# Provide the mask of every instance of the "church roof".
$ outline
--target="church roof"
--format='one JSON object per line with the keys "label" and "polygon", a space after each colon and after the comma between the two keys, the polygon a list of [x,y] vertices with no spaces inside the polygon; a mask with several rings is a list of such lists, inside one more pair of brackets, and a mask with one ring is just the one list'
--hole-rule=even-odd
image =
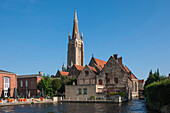
{"label": "church roof", "polygon": [[78,70],[83,70],[84,66],[76,65],[74,63],[74,65],[77,69]]}
{"label": "church roof", "polygon": [[94,58],[97,64],[98,65],[102,67],[102,69],[107,62],[96,58]]}

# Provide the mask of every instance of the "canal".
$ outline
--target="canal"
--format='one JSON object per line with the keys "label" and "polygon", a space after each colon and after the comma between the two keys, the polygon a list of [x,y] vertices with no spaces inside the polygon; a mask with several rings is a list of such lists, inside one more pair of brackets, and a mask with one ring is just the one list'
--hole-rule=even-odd
{"label": "canal", "polygon": [[137,99],[134,100],[130,101],[126,103],[119,104],[103,103],[64,103],[46,104],[40,104],[24,105],[12,106],[8,106],[0,107],[0,113],[32,113],[30,112],[37,113],[154,113],[146,109],[145,101],[143,100],[140,101]]}

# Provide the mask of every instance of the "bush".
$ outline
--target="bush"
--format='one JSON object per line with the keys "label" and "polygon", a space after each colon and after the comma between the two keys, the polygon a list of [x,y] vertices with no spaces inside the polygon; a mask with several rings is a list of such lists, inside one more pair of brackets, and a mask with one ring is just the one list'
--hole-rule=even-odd
{"label": "bush", "polygon": [[115,95],[126,96],[126,93],[124,92],[110,92],[110,95]]}
{"label": "bush", "polygon": [[152,109],[156,110],[160,110],[162,106],[169,105],[170,101],[170,79],[165,79],[167,80],[163,80],[158,82],[154,82],[147,86],[146,85],[145,91],[146,101],[148,106]]}
{"label": "bush", "polygon": [[95,96],[93,94],[90,98],[90,100],[96,99],[95,98]]}

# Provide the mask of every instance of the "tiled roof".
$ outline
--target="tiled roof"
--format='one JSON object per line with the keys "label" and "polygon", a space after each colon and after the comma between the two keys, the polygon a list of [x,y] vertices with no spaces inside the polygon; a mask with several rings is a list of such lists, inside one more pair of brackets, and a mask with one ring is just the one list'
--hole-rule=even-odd
{"label": "tiled roof", "polygon": [[88,65],[87,65],[90,69],[91,70],[94,72],[97,72],[95,68]]}
{"label": "tiled roof", "polygon": [[15,74],[15,73],[3,70],[0,70],[0,73],[6,73]]}
{"label": "tiled roof", "polygon": [[99,70],[100,72],[102,70],[102,66],[101,68],[100,66],[95,64],[95,65]]}
{"label": "tiled roof", "polygon": [[107,62],[96,58],[94,58],[97,64],[98,65],[102,67],[102,69]]}
{"label": "tiled roof", "polygon": [[138,80],[138,83],[144,83],[144,79],[142,80]]}
{"label": "tiled roof", "polygon": [[[131,74],[131,78],[133,79],[137,79],[135,75],[132,73]],[[125,66],[124,67],[125,69],[129,74],[130,70]]]}
{"label": "tiled roof", "polygon": [[84,66],[76,65],[74,64],[75,67],[79,70],[83,70]]}
{"label": "tiled roof", "polygon": [[62,76],[68,76],[69,72],[59,71]]}

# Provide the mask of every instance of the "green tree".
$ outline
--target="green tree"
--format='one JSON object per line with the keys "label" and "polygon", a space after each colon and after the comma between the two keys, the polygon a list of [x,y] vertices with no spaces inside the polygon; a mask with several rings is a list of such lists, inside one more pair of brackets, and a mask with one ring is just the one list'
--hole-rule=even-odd
{"label": "green tree", "polygon": [[145,82],[144,89],[145,96],[146,96],[146,92],[147,93],[145,89],[146,89],[147,86],[154,82],[158,82],[166,79],[166,77],[165,76],[161,76],[159,72],[159,70],[158,68],[156,72],[155,70],[155,72],[153,75],[152,70],[149,72],[149,76]]}
{"label": "green tree", "polygon": [[61,76],[61,85],[62,85],[59,91],[61,93],[65,92],[65,85],[72,85],[74,81],[76,85],[77,83],[77,79],[75,77]]}
{"label": "green tree", "polygon": [[53,79],[52,83],[52,87],[55,93],[56,89],[58,92],[61,87],[61,84],[59,79]]}
{"label": "green tree", "polygon": [[152,70],[149,72],[149,76],[146,81],[145,83],[145,87],[150,84],[154,82],[157,82],[165,79],[166,77],[165,76],[161,76],[159,72],[159,69],[157,69],[157,70],[153,75]]}
{"label": "green tree", "polygon": [[52,79],[48,76],[43,76],[43,79],[40,80],[37,86],[37,89],[41,91],[43,87],[44,93],[44,94],[49,96],[53,96],[53,90],[52,83]]}

